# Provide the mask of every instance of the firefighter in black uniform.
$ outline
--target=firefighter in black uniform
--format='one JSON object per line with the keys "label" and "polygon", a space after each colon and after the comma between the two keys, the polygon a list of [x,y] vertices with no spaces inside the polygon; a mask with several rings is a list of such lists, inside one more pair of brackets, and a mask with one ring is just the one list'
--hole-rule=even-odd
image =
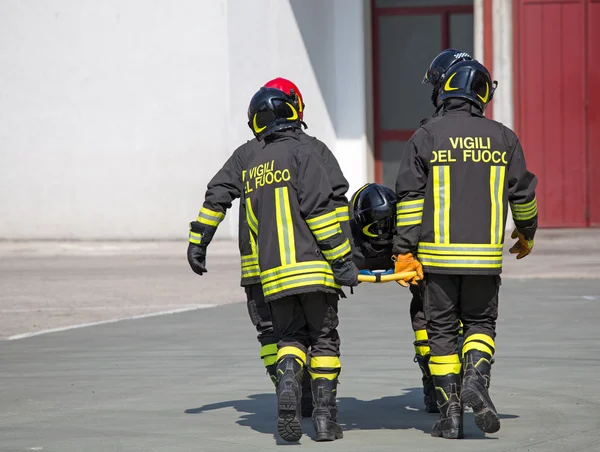
{"label": "firefighter in black uniform", "polygon": [[[262,143],[255,138],[237,148],[227,161],[208,184],[203,205],[189,235],[188,258],[192,270],[201,276],[206,270],[206,250],[218,226],[235,199],[240,198],[243,192],[242,176],[248,162],[258,150],[262,149]],[[260,278],[256,246],[249,233],[243,199],[241,199],[239,213],[239,248],[241,256],[241,286],[245,288],[249,316],[258,333],[257,339],[261,345],[260,356],[272,381],[276,383],[275,365],[277,353],[277,339],[274,334],[269,309],[264,299]],[[298,114],[296,136],[304,142],[309,143],[317,149],[327,169],[334,196],[334,202],[340,223],[349,229],[347,196],[348,184],[335,157],[324,143],[303,133],[299,126],[306,126],[303,120],[305,106],[301,92],[292,81],[279,77],[268,82],[263,86],[278,89],[290,96]],[[307,373],[303,381],[302,415],[309,418],[312,414],[312,400],[310,378]]]}
{"label": "firefighter in black uniform", "polygon": [[[338,333],[338,302],[342,285],[353,286],[358,284],[358,270],[352,261],[350,241],[341,228],[327,169],[314,145],[299,139],[297,132],[298,113],[287,94],[271,88],[261,88],[252,99],[248,112],[249,122],[263,147],[249,162],[243,177],[247,221],[258,252],[260,275],[265,300],[269,303],[275,334],[279,338],[277,360],[278,433],[285,441],[298,441],[302,434],[300,407],[302,374],[307,370],[311,377],[314,410],[313,419],[317,441],[331,441],[342,437],[342,430],[337,421],[337,382],[340,371],[340,341]],[[307,350],[311,347],[311,359],[307,361]]]}
{"label": "firefighter in black uniform", "polygon": [[[373,183],[367,183],[352,196],[350,210],[350,222],[354,244],[353,251],[353,259],[359,270],[387,270],[394,267],[392,248],[392,239],[396,226],[396,193],[387,187]],[[418,364],[422,372],[425,410],[430,413],[437,413],[436,395],[428,365],[430,348],[428,342],[425,317],[423,310],[423,299],[419,285],[409,285],[412,296],[410,307],[411,324],[415,335],[414,347],[415,351],[415,360]]]}
{"label": "firefighter in black uniform", "polygon": [[[426,79],[434,86],[437,114],[418,129],[409,141],[402,156],[396,186],[399,203],[397,212],[398,226],[394,241],[397,271],[415,270],[420,274],[411,282],[416,283],[424,274],[424,302],[431,355],[429,366],[436,388],[440,419],[432,428],[432,436],[448,438],[462,438],[462,406],[473,408],[476,425],[485,433],[494,433],[500,429],[499,418],[488,391],[492,359],[495,349],[495,332],[503,246],[507,212],[510,206],[516,227],[511,237],[519,239],[510,251],[520,260],[531,252],[537,226],[536,177],[527,170],[522,148],[516,135],[508,128],[483,116],[486,106],[492,99],[496,86],[485,67],[475,60],[454,62],[445,72],[436,71],[435,66],[443,54],[433,60]],[[457,338],[460,319],[465,327],[462,365],[457,352]]]}

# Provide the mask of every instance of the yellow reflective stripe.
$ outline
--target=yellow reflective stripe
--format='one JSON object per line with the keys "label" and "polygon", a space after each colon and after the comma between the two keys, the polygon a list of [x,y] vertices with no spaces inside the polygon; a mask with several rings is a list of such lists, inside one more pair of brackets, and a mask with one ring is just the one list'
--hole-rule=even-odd
{"label": "yellow reflective stripe", "polygon": [[299,358],[302,364],[306,364],[306,353],[300,349],[296,347],[290,346],[286,346],[279,349],[277,353],[277,361],[285,357],[293,356],[294,357]]}
{"label": "yellow reflective stripe", "polygon": [[470,255],[458,256],[453,256],[449,255],[445,256],[434,255],[419,253],[418,258],[422,265],[440,267],[453,267],[457,268],[464,267],[494,268],[498,268],[502,266],[502,256],[474,256]]}
{"label": "yellow reflective stripe", "polygon": [[248,255],[246,256],[242,256],[242,266],[257,265],[258,263],[258,257],[256,256]]}
{"label": "yellow reflective stripe", "polygon": [[361,192],[371,184],[369,183],[367,183],[364,185],[356,191],[356,192],[352,197],[351,203],[354,205],[355,201],[358,197]]}
{"label": "yellow reflective stripe", "polygon": [[289,265],[296,262],[296,255],[293,225],[289,200],[288,187],[275,188],[276,219],[278,239],[281,262],[282,265]]}
{"label": "yellow reflective stripe", "polygon": [[341,363],[338,356],[318,356],[316,357],[312,357],[310,363],[310,367],[314,369],[321,368],[330,369],[334,369],[341,368]]}
{"label": "yellow reflective stripe", "polygon": [[345,221],[349,221],[349,210],[348,206],[344,206],[346,207],[340,207],[336,208],[337,220],[340,222]]}
{"label": "yellow reflective stripe", "polygon": [[402,208],[398,208],[396,209],[397,215],[409,214],[422,212],[423,210],[423,205],[421,204],[420,206],[416,207],[410,207],[410,206]]}
{"label": "yellow reflective stripe", "polygon": [[201,233],[197,233],[190,231],[189,234],[189,242],[198,245],[201,243],[202,235]]}
{"label": "yellow reflective stripe", "polygon": [[464,345],[474,341],[477,342],[477,341],[485,344],[493,350],[495,350],[495,343],[493,339],[488,335],[480,333],[476,333],[478,334],[473,334],[467,337],[464,342]]}
{"label": "yellow reflective stripe", "polygon": [[338,222],[332,225],[315,231],[312,231],[314,236],[317,241],[321,241],[333,236],[343,233],[340,226]]}
{"label": "yellow reflective stripe", "polygon": [[273,344],[268,344],[261,347],[260,352],[260,358],[263,358],[268,355],[277,355],[278,351],[278,348],[277,343],[271,343]]}
{"label": "yellow reflective stripe", "polygon": [[198,215],[197,220],[200,223],[212,226],[217,227],[222,220],[223,220],[225,216],[223,213],[215,211],[202,207]]}
{"label": "yellow reflective stripe", "polygon": [[333,276],[322,274],[309,274],[305,275],[300,275],[282,279],[263,285],[263,292],[265,297],[287,290],[301,287],[319,285],[330,287],[337,289],[340,289],[339,285],[335,283]]}
{"label": "yellow reflective stripe", "polygon": [[332,261],[338,258],[342,257],[351,252],[350,242],[347,238],[342,244],[330,250],[322,250],[323,254],[328,261]]}
{"label": "yellow reflective stripe", "polygon": [[535,197],[532,201],[523,204],[511,203],[511,209],[515,211],[519,211],[521,212],[528,211],[537,206],[537,202]]}
{"label": "yellow reflective stripe", "polygon": [[450,243],[450,238],[449,228],[450,224],[450,167],[447,165],[433,167],[433,186],[434,208],[434,231],[435,243]]}
{"label": "yellow reflective stripe", "polygon": [[428,340],[428,335],[426,330],[424,329],[420,330],[417,330],[414,332],[416,341],[424,341]]}
{"label": "yellow reflective stripe", "polygon": [[397,226],[405,226],[417,224],[421,224],[422,220],[422,211],[418,213],[400,214],[397,215]]}
{"label": "yellow reflective stripe", "polygon": [[307,261],[287,266],[282,266],[261,272],[261,280],[263,284],[265,284],[274,280],[299,274],[312,273],[323,273],[333,275],[331,267],[326,261]]}
{"label": "yellow reflective stripe", "polygon": [[512,214],[514,219],[518,221],[523,221],[533,219],[538,213],[537,202],[535,198],[533,200],[525,204],[518,204],[510,203]]}
{"label": "yellow reflective stripe", "polygon": [[266,356],[263,358],[264,366],[266,367],[270,366],[276,363],[277,361],[277,355],[268,355],[270,356]]}
{"label": "yellow reflective stripe", "polygon": [[242,277],[243,278],[258,276],[260,275],[260,267],[257,265],[250,265],[252,266],[243,267],[241,271]]}
{"label": "yellow reflective stripe", "polygon": [[491,244],[501,244],[503,235],[504,214],[503,209],[504,207],[503,196],[505,173],[505,166],[490,166],[490,186],[491,208],[491,223],[490,230]]}
{"label": "yellow reflective stripe", "polygon": [[461,258],[465,259],[470,258],[496,258],[501,260],[502,254],[502,244],[439,244],[428,242],[420,242],[418,246],[418,253],[419,257],[425,255],[434,259],[440,259],[446,256]]}
{"label": "yellow reflective stripe", "polygon": [[327,373],[329,374],[321,373],[317,373],[309,371],[309,373],[311,377],[311,379],[316,380],[314,379],[323,378],[329,380],[335,380],[339,375],[339,373]]}
{"label": "yellow reflective stripe", "polygon": [[432,376],[442,376],[450,374],[460,374],[461,369],[461,365],[460,360],[458,354],[453,355],[439,356],[431,356],[429,363],[429,368],[431,372]]}
{"label": "yellow reflective stripe", "polygon": [[250,197],[248,197],[245,204],[246,208],[246,212],[247,222],[249,227],[255,235],[258,235],[258,221],[253,211],[252,205]]}
{"label": "yellow reflective stripe", "polygon": [[333,224],[338,221],[337,217],[337,213],[334,209],[334,211],[318,216],[305,220],[310,229],[313,230],[321,228]]}
{"label": "yellow reflective stripe", "polygon": [[494,354],[494,350],[492,349],[487,345],[483,343],[476,341],[471,341],[473,342],[465,343],[463,346],[462,350],[463,356],[469,351],[471,350],[475,350],[483,352],[492,355]]}
{"label": "yellow reflective stripe", "polygon": [[415,352],[415,354],[419,356],[426,356],[430,354],[430,347],[426,345],[416,345],[414,346]]}
{"label": "yellow reflective stripe", "polygon": [[397,210],[401,210],[404,208],[409,208],[412,206],[420,206],[422,207],[424,203],[424,198],[419,199],[405,201],[401,201],[397,203]]}

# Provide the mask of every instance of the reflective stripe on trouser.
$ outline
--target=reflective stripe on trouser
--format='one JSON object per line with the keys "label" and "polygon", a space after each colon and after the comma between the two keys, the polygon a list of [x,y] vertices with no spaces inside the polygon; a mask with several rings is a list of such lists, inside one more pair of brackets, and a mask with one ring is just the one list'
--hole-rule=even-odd
{"label": "reflective stripe on trouser", "polygon": [[489,336],[485,334],[476,334],[478,333],[467,336],[464,341],[462,353],[464,354],[471,350],[476,350],[481,351],[493,356],[495,352],[495,344],[494,339]]}
{"label": "reflective stripe on trouser", "polygon": [[414,346],[415,352],[417,356],[425,356],[430,354],[430,348],[428,344],[428,336],[426,330],[418,330],[414,332],[415,334],[415,341]]}
{"label": "reflective stripe on trouser", "polygon": [[261,347],[260,352],[260,358],[263,359],[265,367],[275,364],[277,362],[278,348],[277,343],[271,343],[273,344],[268,344]]}
{"label": "reflective stripe on trouser", "polygon": [[303,367],[306,363],[306,352],[297,347],[291,346],[285,346],[278,349],[276,362],[278,362],[285,358],[293,357]]}
{"label": "reflective stripe on trouser", "polygon": [[317,356],[311,358],[310,362],[309,371],[312,379],[324,378],[329,380],[333,380],[337,378],[341,371],[341,363],[338,356]]}
{"label": "reflective stripe on trouser", "polygon": [[458,354],[452,354],[454,355],[438,356],[431,356],[429,363],[429,368],[432,376],[444,376],[450,374],[460,374],[461,370],[461,363]]}

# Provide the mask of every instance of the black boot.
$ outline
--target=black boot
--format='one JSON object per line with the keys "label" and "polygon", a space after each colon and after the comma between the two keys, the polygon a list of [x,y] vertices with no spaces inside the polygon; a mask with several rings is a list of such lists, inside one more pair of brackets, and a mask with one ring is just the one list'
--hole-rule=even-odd
{"label": "black boot", "polygon": [[428,413],[439,413],[437,406],[435,389],[430,371],[428,365],[430,355],[422,356],[416,355],[415,359],[422,371],[422,377],[425,411]]}
{"label": "black boot", "polygon": [[309,372],[305,370],[303,373],[302,384],[301,412],[302,418],[309,418],[312,416],[313,408],[313,400],[311,384],[311,377]]}
{"label": "black boot", "polygon": [[312,417],[316,435],[316,441],[332,441],[343,438],[343,432],[342,428],[337,422],[337,403],[336,399],[337,393],[337,379],[330,380],[323,378],[312,379],[312,387],[314,408]]}
{"label": "black boot", "polygon": [[277,362],[277,373],[278,377],[277,390],[278,416],[277,430],[282,439],[289,442],[296,442],[302,437],[301,412],[302,383],[303,368],[294,357],[286,357]]}
{"label": "black boot", "polygon": [[490,354],[477,350],[470,350],[465,353],[463,360],[463,380],[462,403],[467,406],[473,409],[475,422],[478,428],[485,433],[496,433],[500,428],[500,421],[495,407],[489,395],[488,389],[490,384],[492,359]]}
{"label": "black boot", "polygon": [[277,386],[277,377],[276,364],[271,364],[273,365],[266,366],[267,373],[275,386],[276,388]]}
{"label": "black boot", "polygon": [[460,396],[461,390],[461,376],[457,374],[449,374],[444,376],[434,376],[433,380],[437,394],[437,403],[440,414],[440,418],[434,425],[431,434],[434,437],[441,437],[451,439],[456,439],[463,438],[463,414]]}

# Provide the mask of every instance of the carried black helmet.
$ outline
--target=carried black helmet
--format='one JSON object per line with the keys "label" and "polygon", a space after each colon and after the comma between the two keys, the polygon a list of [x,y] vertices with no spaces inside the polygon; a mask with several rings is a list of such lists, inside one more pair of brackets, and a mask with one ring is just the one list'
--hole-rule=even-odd
{"label": "carried black helmet", "polygon": [[369,183],[360,188],[353,196],[351,201],[353,213],[354,222],[364,239],[374,244],[384,245],[390,243],[396,226],[396,195],[394,191],[385,186],[373,183]]}
{"label": "carried black helmet", "polygon": [[492,80],[488,70],[480,63],[476,60],[464,61],[452,66],[444,77],[444,82],[440,89],[439,95],[440,101],[452,98],[460,98],[468,100],[477,106],[483,111],[492,99],[498,83]]}
{"label": "carried black helmet", "polygon": [[252,98],[248,110],[248,125],[252,130],[256,138],[260,140],[275,132],[293,128],[300,127],[301,121],[293,99],[284,92],[274,88],[270,88],[262,87]]}
{"label": "carried black helmet", "polygon": [[436,56],[431,63],[421,83],[432,83],[433,89],[431,99],[434,106],[437,107],[437,98],[440,87],[445,78],[445,75],[452,66],[460,62],[472,60],[472,57],[466,52],[455,49],[446,49]]}

